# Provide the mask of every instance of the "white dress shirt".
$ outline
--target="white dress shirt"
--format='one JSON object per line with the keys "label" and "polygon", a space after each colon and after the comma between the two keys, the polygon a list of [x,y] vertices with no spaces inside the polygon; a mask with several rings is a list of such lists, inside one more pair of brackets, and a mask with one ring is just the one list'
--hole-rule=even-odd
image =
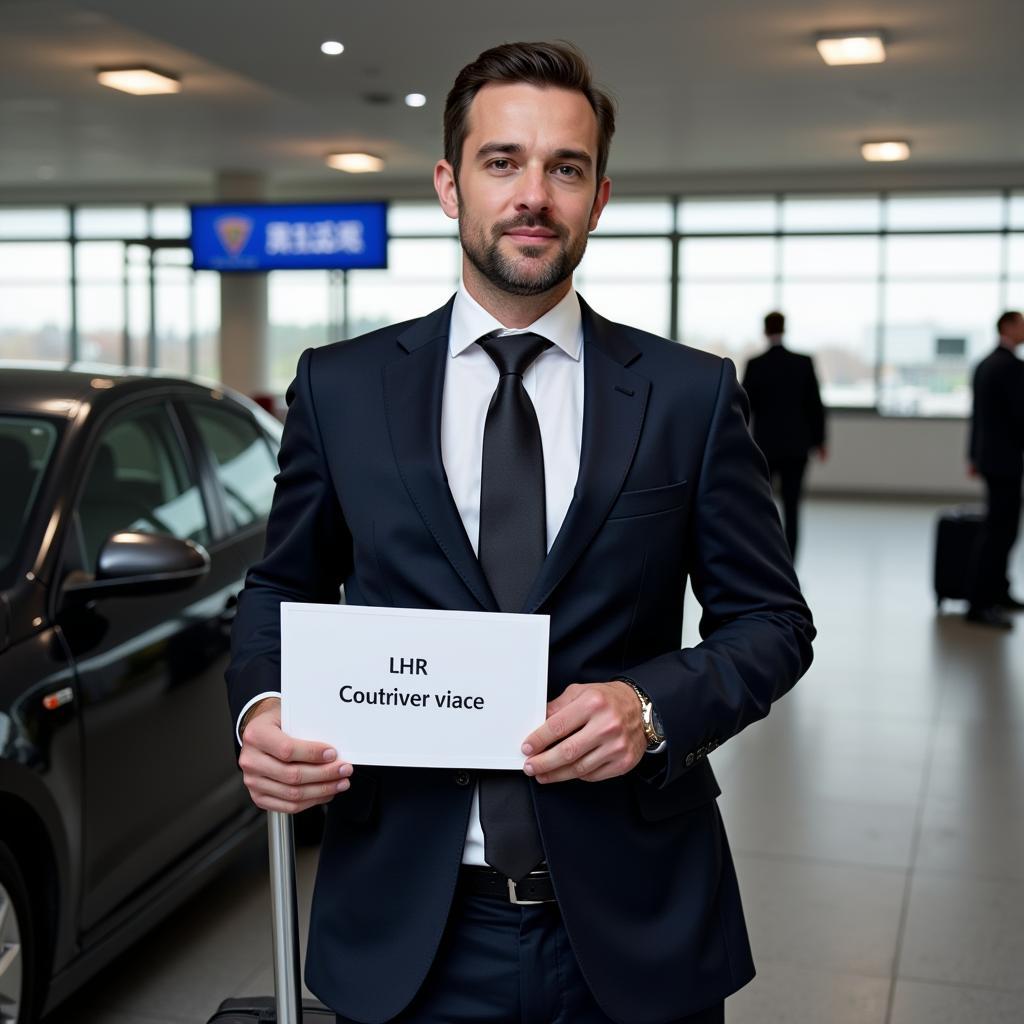
{"label": "white dress shirt", "polygon": [[[500,377],[496,365],[475,341],[496,330],[506,335],[533,331],[552,342],[552,346],[540,354],[524,375],[524,386],[534,405],[542,439],[545,478],[547,547],[550,551],[571,502],[579,471],[584,405],[583,338],[580,303],[573,289],[553,308],[526,329],[507,330],[460,286],[453,306],[441,415],[441,452],[450,490],[475,553],[478,547],[483,433],[487,409]],[[479,791],[474,793],[462,863],[484,865],[484,837],[479,817]]]}

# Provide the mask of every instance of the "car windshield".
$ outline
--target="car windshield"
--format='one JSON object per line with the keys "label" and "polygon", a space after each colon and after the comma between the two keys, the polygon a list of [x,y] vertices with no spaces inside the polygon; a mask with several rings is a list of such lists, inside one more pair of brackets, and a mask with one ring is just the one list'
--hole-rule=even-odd
{"label": "car windshield", "polygon": [[55,447],[58,431],[53,423],[41,418],[0,415],[0,530],[0,589],[11,585],[19,563],[25,536],[30,522],[30,514]]}

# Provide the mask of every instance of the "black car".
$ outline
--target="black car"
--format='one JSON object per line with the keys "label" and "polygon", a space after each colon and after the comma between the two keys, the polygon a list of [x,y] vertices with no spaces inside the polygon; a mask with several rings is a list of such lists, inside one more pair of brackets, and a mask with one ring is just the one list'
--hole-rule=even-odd
{"label": "black car", "polygon": [[52,1007],[200,886],[264,825],[237,772],[223,677],[235,607],[247,567],[259,557],[272,494],[280,427],[277,421],[246,399],[216,387],[165,377],[0,366],[0,1022],[28,1023]]}

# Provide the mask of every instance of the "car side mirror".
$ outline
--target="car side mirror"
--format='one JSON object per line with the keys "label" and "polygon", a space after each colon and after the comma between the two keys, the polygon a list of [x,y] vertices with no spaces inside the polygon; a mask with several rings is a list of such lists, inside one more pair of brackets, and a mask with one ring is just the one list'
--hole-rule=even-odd
{"label": "car side mirror", "polygon": [[70,579],[65,585],[65,592],[79,598],[91,599],[107,594],[121,596],[166,593],[184,589],[208,573],[211,557],[199,543],[165,535],[126,531],[113,534],[101,547],[94,577],[90,579]]}

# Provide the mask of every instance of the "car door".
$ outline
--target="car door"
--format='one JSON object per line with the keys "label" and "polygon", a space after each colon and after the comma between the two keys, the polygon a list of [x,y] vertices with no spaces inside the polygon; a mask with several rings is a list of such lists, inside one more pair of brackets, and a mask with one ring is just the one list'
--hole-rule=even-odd
{"label": "car door", "polygon": [[82,923],[88,929],[244,810],[248,800],[237,771],[223,681],[229,646],[229,617],[208,509],[192,456],[170,401],[138,401],[109,415],[94,435],[88,468],[76,499],[72,542],[67,546],[66,570],[91,571],[105,538],[117,530],[161,532],[211,546],[211,570],[204,579],[184,590],[141,596],[119,595],[116,590],[85,604],[66,598],[58,615],[77,665],[83,735],[84,814],[83,829],[84,873]]}

